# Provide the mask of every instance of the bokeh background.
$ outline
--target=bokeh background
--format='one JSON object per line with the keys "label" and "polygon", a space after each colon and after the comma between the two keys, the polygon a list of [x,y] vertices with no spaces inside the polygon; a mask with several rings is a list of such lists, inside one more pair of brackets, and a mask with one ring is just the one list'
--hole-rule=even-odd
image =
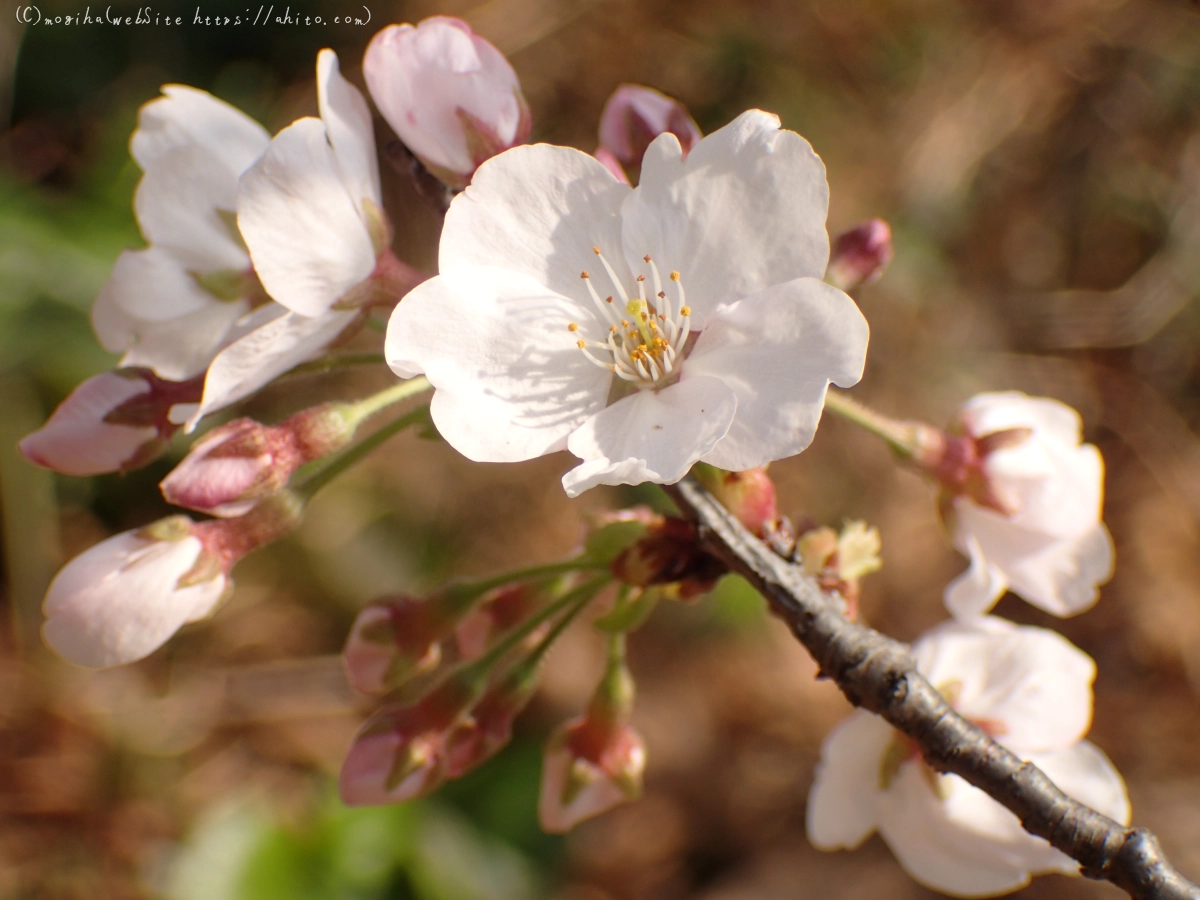
{"label": "bokeh background", "polygon": [[[1173,860],[1195,880],[1200,874],[1200,311],[1200,12],[1183,0],[561,0],[367,2],[371,26],[202,27],[18,26],[12,0],[0,1],[0,497],[4,540],[0,683],[0,896],[20,898],[555,900],[754,900],[933,896],[906,878],[877,837],[856,853],[818,854],[803,837],[804,804],[822,737],[849,709],[753,593],[731,580],[696,605],[664,607],[630,641],[640,727],[650,749],[645,799],[555,838],[540,833],[535,814],[541,740],[556,723],[580,710],[601,670],[601,641],[587,626],[570,632],[547,664],[543,689],[502,756],[431,799],[396,808],[345,811],[330,780],[365,705],[346,688],[336,653],[357,608],[379,593],[424,590],[453,575],[489,573],[571,552],[588,512],[657,495],[601,488],[570,502],[558,486],[566,455],[510,466],[469,465],[447,446],[404,434],[321,495],[297,535],[239,565],[237,592],[227,606],[139,665],[89,673],[55,659],[39,641],[40,599],[57,566],[101,538],[168,513],[155,487],[173,458],[124,477],[61,479],[27,465],[13,448],[80,379],[113,365],[91,336],[87,312],[119,250],[140,244],[130,205],[138,173],[125,148],[139,107],[169,81],[204,87],[275,129],[316,110],[312,74],[316,50],[331,45],[359,85],[361,51],[378,26],[441,12],[463,16],[512,58],[535,118],[535,138],[594,150],[599,109],[618,82],[643,82],[683,99],[707,132],[749,107],[768,108],[809,139],[828,165],[833,233],[877,214],[893,224],[897,259],[881,280],[856,292],[873,332],[867,374],[855,395],[893,414],[942,422],[974,391],[1015,387],[1077,406],[1109,466],[1106,518],[1116,540],[1118,569],[1094,610],[1059,624],[1009,597],[998,612],[1021,622],[1057,627],[1099,662],[1092,736],[1127,777],[1136,822],[1157,831]],[[876,627],[908,640],[943,618],[941,589],[964,565],[939,530],[930,486],[896,466],[880,443],[837,420],[825,422],[811,450],[774,466],[784,512],[830,523],[861,517],[881,529],[885,568],[865,582],[864,614]],[[322,398],[362,395],[389,382],[386,372],[287,381],[245,406],[268,422]],[[400,256],[432,269],[438,221],[402,176],[384,166]],[[1018,894],[1027,898],[1121,897],[1105,884],[1048,876]],[[363,15],[351,0],[292,0],[292,15]],[[88,3],[41,0],[42,15],[80,15]],[[230,0],[200,0],[202,15],[242,13]],[[195,6],[161,1],[152,10],[193,17]]]}

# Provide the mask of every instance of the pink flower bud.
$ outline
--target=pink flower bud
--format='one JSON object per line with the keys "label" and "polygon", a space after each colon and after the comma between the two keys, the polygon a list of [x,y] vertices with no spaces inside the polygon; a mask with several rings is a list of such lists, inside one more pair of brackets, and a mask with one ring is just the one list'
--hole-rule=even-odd
{"label": "pink flower bud", "polygon": [[834,241],[826,274],[826,281],[846,292],[878,278],[893,256],[890,226],[880,218],[869,220],[842,234]]}
{"label": "pink flower bud", "polygon": [[481,686],[452,679],[411,707],[386,706],[368,718],[355,737],[343,762],[339,782],[340,797],[348,805],[375,805],[401,802],[430,793],[446,779],[445,762],[447,740],[452,729],[462,721],[467,711],[479,696]]}
{"label": "pink flower bud", "polygon": [[662,133],[670,132],[678,138],[685,157],[703,135],[683,104],[653,89],[638,85],[625,84],[618,87],[606,103],[601,116],[599,131],[600,145],[626,166],[640,167],[643,154],[651,142]]}
{"label": "pink flower bud", "polygon": [[531,128],[531,118],[514,71],[502,54],[460,19],[436,15],[414,25],[390,25],[374,36],[366,51],[363,64],[364,77],[376,106],[404,144],[440,179],[454,187],[465,187],[477,167],[485,160],[528,139]]}
{"label": "pink flower bud", "polygon": [[607,148],[602,146],[597,148],[594,154],[595,158],[603,164],[621,183],[630,184],[628,176],[617,157]]}
{"label": "pink flower bud", "polygon": [[212,558],[195,532],[197,526],[184,516],[173,516],[143,529],[122,533],[97,544],[67,564],[50,584],[43,607],[47,619],[42,629],[46,643],[67,660],[87,667],[102,667],[132,662],[148,655],[164,643],[181,626],[209,615],[231,586],[223,566]]}
{"label": "pink flower bud", "polygon": [[485,762],[507,745],[511,739],[514,721],[531,699],[537,687],[536,668],[532,673],[520,667],[517,672],[485,695],[466,718],[449,734],[446,747],[445,769],[447,778],[458,778]]}
{"label": "pink flower bud", "polygon": [[544,830],[551,833],[564,833],[578,823],[640,796],[645,762],[645,750],[640,735],[627,725],[600,732],[584,717],[564,724],[549,740],[544,758],[539,808],[539,820]]}
{"label": "pink flower bud", "polygon": [[[481,656],[494,636],[504,632],[516,625],[535,609],[544,598],[543,594],[528,582],[520,582],[501,587],[487,594],[475,609],[460,622],[455,630],[455,638],[460,656],[465,659],[473,659]],[[527,642],[536,643],[540,629],[526,638]]]}
{"label": "pink flower bud", "polygon": [[199,401],[202,390],[202,378],[183,383],[169,382],[159,378],[147,369],[123,369],[94,376],[81,384],[62,402],[42,428],[25,437],[19,444],[20,452],[34,464],[68,475],[87,476],[134,469],[146,464],[164,452],[171,437],[180,426],[168,420],[172,405]]}
{"label": "pink flower bud", "polygon": [[246,514],[258,501],[283,489],[296,469],[343,446],[353,437],[355,426],[341,413],[339,404],[331,404],[304,410],[277,426],[266,426],[248,418],[239,419],[214,429],[194,445],[184,459],[159,485],[169,503],[220,517],[236,517]]}
{"label": "pink flower bud", "polygon": [[406,681],[437,666],[441,658],[439,629],[433,628],[428,606],[434,600],[406,597],[375,601],[362,609],[353,625],[343,652],[343,659],[348,678],[353,687],[364,694],[377,695],[386,693]]}
{"label": "pink flower bud", "polygon": [[775,487],[765,468],[759,468],[738,472],[730,472],[709,467],[698,467],[698,474],[703,484],[724,507],[750,531],[761,538],[778,523]]}

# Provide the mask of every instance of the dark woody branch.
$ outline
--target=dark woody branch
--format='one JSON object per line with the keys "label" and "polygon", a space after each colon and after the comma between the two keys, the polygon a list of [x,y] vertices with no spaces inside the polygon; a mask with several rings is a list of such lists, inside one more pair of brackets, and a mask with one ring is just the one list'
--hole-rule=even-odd
{"label": "dark woody branch", "polygon": [[1065,795],[1036,767],[1018,758],[957,714],[918,671],[906,645],[849,620],[811,578],[767,548],[726,511],[704,488],[690,477],[666,489],[684,514],[695,521],[707,549],[744,577],[765,596],[773,612],[782,619],[819,664],[822,675],[832,678],[851,703],[881,716],[917,743],[930,766],[962,777],[1017,815],[1024,828],[1079,862],[1084,876],[1110,881],[1138,900],[1200,900],[1200,888],[1182,876],[1164,856],[1154,835],[1144,829],[1126,827]]}

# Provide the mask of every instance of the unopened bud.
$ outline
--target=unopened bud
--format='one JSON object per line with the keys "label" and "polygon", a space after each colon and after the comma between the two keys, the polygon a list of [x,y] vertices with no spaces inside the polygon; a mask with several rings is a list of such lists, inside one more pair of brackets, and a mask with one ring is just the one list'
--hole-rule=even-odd
{"label": "unopened bud", "polygon": [[99,374],[82,383],[62,402],[42,428],[25,437],[19,444],[20,452],[34,464],[68,475],[85,476],[135,469],[155,459],[165,451],[172,436],[180,426],[169,421],[169,410],[174,404],[199,401],[203,378],[181,383],[160,380],[151,370],[131,368]]}
{"label": "unopened bud", "polygon": [[519,665],[517,670],[488,692],[471,711],[469,716],[449,734],[446,751],[446,778],[458,778],[485,762],[507,745],[511,739],[514,721],[532,698],[537,686],[536,669],[529,671]]}
{"label": "unopened bud", "polygon": [[606,103],[600,118],[599,139],[601,147],[611,152],[615,159],[626,166],[639,167],[646,149],[653,140],[661,134],[670,132],[678,138],[685,158],[693,146],[701,139],[702,133],[685,106],[680,102],[653,89],[638,85],[626,84],[618,87]]}
{"label": "unopened bud", "polygon": [[345,445],[355,434],[355,425],[338,404],[329,404],[302,411],[277,426],[266,426],[248,418],[239,419],[214,429],[193,445],[187,456],[159,485],[166,500],[175,505],[226,518],[244,515],[262,499],[276,494],[283,489],[296,469]]}
{"label": "unopened bud", "polygon": [[[539,820],[544,830],[551,833],[564,833],[578,823],[640,796],[646,759],[644,745],[640,736],[628,725],[621,726],[605,735],[605,740],[597,743],[590,737],[588,720],[584,718],[565,723],[548,741],[543,762],[543,774],[539,802]],[[581,736],[587,745],[581,748]]]}
{"label": "unopened bud", "polygon": [[343,659],[348,678],[353,687],[362,693],[376,695],[386,693],[409,679],[436,668],[442,658],[437,636],[430,632],[425,599],[403,597],[376,601],[363,608],[352,627],[343,652]]}
{"label": "unopened bud", "polygon": [[475,33],[461,19],[435,15],[414,26],[408,24],[387,26],[372,39],[364,56],[363,71],[370,93],[383,116],[404,144],[435,176],[458,189],[468,184],[476,168],[485,160],[528,139],[532,121],[515,73],[501,52]]}
{"label": "unopened bud", "polygon": [[620,162],[612,152],[607,148],[602,146],[597,148],[594,154],[595,158],[599,161],[616,177],[618,181],[624,184],[630,184],[628,176]]}
{"label": "unopened bud", "polygon": [[[534,585],[527,582],[518,582],[498,588],[484,596],[477,607],[470,612],[455,628],[455,638],[460,656],[464,659],[473,659],[481,656],[494,636],[510,629],[526,618],[545,598],[543,593]],[[525,639],[529,643],[536,643],[542,629],[537,629]]]}
{"label": "unopened bud", "polygon": [[890,228],[884,220],[876,218],[869,220],[842,234],[834,241],[825,280],[844,291],[848,291],[878,278],[894,256]]}
{"label": "unopened bud", "polygon": [[775,487],[765,468],[759,468],[738,472],[726,471],[703,465],[696,467],[696,474],[707,490],[744,526],[756,536],[762,537],[774,529],[779,520],[777,508]]}

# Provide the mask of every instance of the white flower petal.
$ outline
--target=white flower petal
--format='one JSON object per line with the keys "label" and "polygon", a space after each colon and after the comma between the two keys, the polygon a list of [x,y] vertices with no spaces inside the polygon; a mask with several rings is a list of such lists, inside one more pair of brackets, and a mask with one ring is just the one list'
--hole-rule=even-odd
{"label": "white flower petal", "polygon": [[359,315],[357,311],[332,311],[320,316],[310,318],[291,312],[276,317],[236,340],[219,353],[209,367],[202,400],[188,422],[187,431],[191,431],[202,416],[232,404],[252,394],[286,371],[317,356],[355,322]]}
{"label": "white flower petal", "polygon": [[[124,276],[134,272],[143,265],[139,255],[151,252],[152,248],[145,251],[128,251],[119,258],[112,277],[94,304],[91,313],[92,324],[102,346],[113,352],[124,352],[120,366],[152,368],[162,379],[184,381],[203,372],[246,310],[248,305],[243,301],[227,303],[214,301],[162,321],[147,321],[125,311],[121,302],[133,304],[152,303],[155,294],[144,292],[148,284]],[[176,272],[156,283],[160,285],[178,284],[181,292],[174,295],[161,295],[176,302],[187,297],[188,282],[178,278]]]}
{"label": "white flower petal", "polygon": [[991,609],[1008,588],[1008,583],[1001,571],[985,559],[977,539],[972,535],[964,534],[961,548],[967,553],[971,562],[969,568],[948,585],[944,594],[944,602],[948,610],[957,618],[966,619],[983,615]]}
{"label": "white flower petal", "polygon": [[884,719],[863,710],[859,710],[834,728],[824,741],[807,803],[806,828],[810,842],[820,850],[855,849],[876,829],[875,798],[880,786],[881,766],[887,748],[895,732]]}
{"label": "white flower petal", "polygon": [[324,49],[319,52],[317,63],[317,83],[319,112],[351,198],[360,205],[363,199],[369,199],[377,206],[382,206],[378,167],[371,113],[361,93],[340,74],[337,55],[332,50]]}
{"label": "white flower petal", "polygon": [[1059,539],[1014,527],[1010,519],[965,501],[956,502],[956,543],[961,547],[970,536],[975,539],[988,563],[1003,573],[1012,590],[1028,602],[1058,616],[1074,615],[1092,606],[1098,597],[1098,586],[1111,576],[1113,565],[1112,543],[1106,528],[1099,522],[1079,537]]}
{"label": "white flower petal", "polygon": [[541,144],[514,148],[487,161],[475,172],[471,185],[454,200],[446,216],[439,251],[439,269],[443,275],[465,266],[495,266],[526,275],[557,294],[587,303],[589,295],[580,280],[581,271],[593,270],[598,292],[616,295],[592,250],[599,246],[628,291],[634,283],[621,255],[620,207],[630,190],[593,157],[571,148]]}
{"label": "white flower petal", "polygon": [[232,106],[199,89],[181,85],[165,85],[162,89],[164,97],[146,104],[140,109],[138,127],[130,140],[130,151],[144,171],[157,159],[174,149],[190,146],[200,148],[212,157],[223,161],[235,174],[245,171],[265,150],[271,138],[262,126]]}
{"label": "white flower petal", "polygon": [[905,870],[920,884],[957,897],[983,897],[1007,893],[1029,882],[1031,861],[1041,868],[1048,845],[1023,831],[1017,818],[981,791],[954,776],[937,776],[942,790],[950,793],[944,801],[932,789],[922,763],[914,761],[904,763],[889,789],[878,796],[879,831]]}
{"label": "white flower petal", "polygon": [[589,419],[567,439],[567,448],[584,462],[563,477],[563,486],[572,498],[598,484],[674,483],[684,476],[693,464],[708,453],[728,430],[735,414],[737,402],[732,390],[717,378],[698,376],[678,383],[660,391],[639,391],[604,409]]}
{"label": "white flower petal", "polygon": [[919,670],[937,687],[954,684],[952,701],[957,711],[971,721],[991,723],[998,741],[1021,755],[1054,750],[1075,744],[1090,728],[1095,665],[1091,658],[1053,630],[1017,625],[995,617],[986,617],[964,622],[947,621],[927,633],[912,646]]}
{"label": "white flower petal", "polygon": [[99,303],[116,305],[128,315],[145,324],[164,323],[215,307],[225,307],[235,319],[247,310],[243,301],[224,302],[202,288],[173,251],[151,246],[146,249],[122,252],[113,267],[110,277],[101,292]]}
{"label": "white flower petal", "polygon": [[728,433],[703,460],[710,464],[731,471],[747,470],[798,453],[810,444],[821,416],[826,390],[831,380],[845,388],[860,380],[868,341],[868,325],[852,299],[839,290],[811,277],[776,285],[715,312],[684,365],[684,380],[704,375],[720,378],[737,396],[737,413]]}
{"label": "white flower petal", "polygon": [[135,194],[135,210],[142,233],[147,241],[159,248],[168,248],[181,267],[206,272],[230,269],[241,271],[249,268],[250,260],[228,222],[217,214],[218,209],[233,213],[236,208],[238,178],[241,172],[230,168],[205,148],[181,147],[162,154],[148,166]]}
{"label": "white flower petal", "polygon": [[351,199],[322,121],[304,117],[279,133],[261,159],[241,177],[238,193],[238,223],[263,286],[276,301],[301,315],[316,316],[329,310],[346,292],[369,276],[375,267],[375,253],[356,201]]}
{"label": "white flower petal", "polygon": [[1062,790],[1070,796],[1124,825],[1128,825],[1131,819],[1131,809],[1124,781],[1112,763],[1099,748],[1087,741],[1081,741],[1071,747],[1051,753],[1031,756],[1029,760],[1036,765]]}
{"label": "white flower petal", "polygon": [[1058,443],[1073,447],[1081,442],[1082,423],[1078,412],[1069,406],[1051,398],[1032,397],[1017,391],[983,393],[975,396],[963,406],[960,415],[972,435],[979,436],[1020,427],[1033,427]]}
{"label": "white flower petal", "polygon": [[720,303],[730,303],[774,285],[803,277],[822,278],[828,261],[829,245],[825,225],[829,197],[824,166],[806,141],[796,133],[780,129],[778,117],[753,109],[697,143],[684,161],[678,138],[667,132],[654,140],[644,155],[639,185],[622,206],[624,249],[630,261],[650,253],[663,271],[680,270],[697,327],[702,328]]}
{"label": "white flower petal", "polygon": [[140,659],[157,649],[182,625],[207,615],[221,598],[228,582],[223,576],[188,587],[178,588],[178,580],[193,567],[202,549],[199,541],[192,536],[178,541],[152,541],[128,531],[100,543],[69,562],[50,584],[43,607],[47,620],[42,630],[46,642],[63,657],[81,666],[101,667],[127,663]]}
{"label": "white flower petal", "polygon": [[568,331],[570,322],[588,321],[590,313],[524,275],[508,270],[484,267],[458,268],[419,285],[397,306],[389,322],[385,351],[390,366],[404,378],[424,372],[437,390],[430,409],[439,431],[460,453],[475,461],[519,461],[565,448],[566,436],[604,407],[613,375],[589,362],[575,344],[579,334]]}

